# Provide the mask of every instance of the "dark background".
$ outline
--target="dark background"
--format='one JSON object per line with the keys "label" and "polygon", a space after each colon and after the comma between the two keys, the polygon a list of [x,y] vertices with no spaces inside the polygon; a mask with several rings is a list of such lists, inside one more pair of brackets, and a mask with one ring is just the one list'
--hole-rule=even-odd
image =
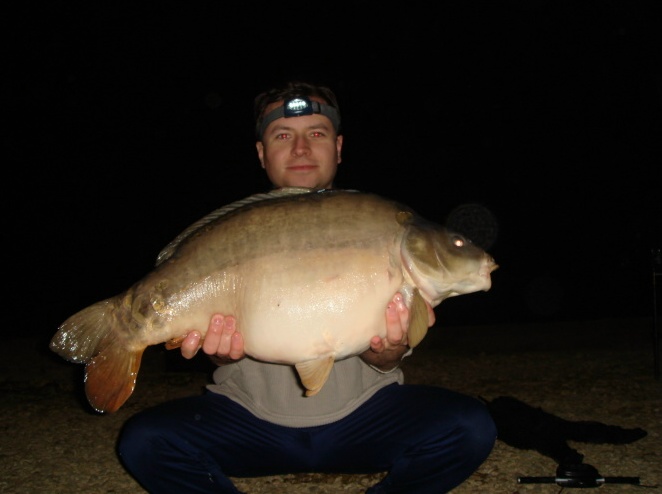
{"label": "dark background", "polygon": [[157,2],[27,2],[11,17],[6,97],[10,129],[2,135],[9,158],[3,179],[5,292],[8,337],[37,332],[49,336],[66,317],[96,301],[121,292],[151,270],[157,253],[185,227],[222,205],[269,188],[254,150],[252,104],[255,94],[283,80],[300,78],[328,84],[339,94],[346,142],[336,186],[376,192],[410,205],[426,218],[445,224],[452,209],[475,204],[491,213],[496,240],[468,225],[502,266],[493,275],[493,290],[447,300],[436,310],[439,324],[456,325],[652,316],[652,249],[662,248],[662,84],[661,19],[657,1],[616,0],[586,1],[510,0],[395,3],[356,1],[346,4],[319,2],[240,2],[166,0]]}

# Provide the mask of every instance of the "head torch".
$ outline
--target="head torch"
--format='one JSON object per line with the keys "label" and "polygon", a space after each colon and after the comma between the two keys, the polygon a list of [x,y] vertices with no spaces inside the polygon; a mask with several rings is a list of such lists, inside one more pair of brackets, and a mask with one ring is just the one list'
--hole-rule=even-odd
{"label": "head torch", "polygon": [[308,97],[297,97],[286,100],[283,105],[276,108],[267,114],[263,120],[260,129],[259,138],[261,139],[266,129],[270,123],[280,118],[286,118],[317,114],[323,115],[330,119],[336,132],[339,132],[340,122],[340,116],[339,112],[335,107],[315,101],[311,101]]}

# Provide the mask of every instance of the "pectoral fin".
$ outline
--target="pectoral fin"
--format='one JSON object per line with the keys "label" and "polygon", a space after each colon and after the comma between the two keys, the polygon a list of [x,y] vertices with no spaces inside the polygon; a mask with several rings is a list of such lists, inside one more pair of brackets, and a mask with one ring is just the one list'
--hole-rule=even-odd
{"label": "pectoral fin", "polygon": [[428,330],[428,324],[429,320],[428,315],[428,310],[425,302],[418,290],[415,290],[413,294],[412,304],[410,310],[410,320],[408,332],[408,345],[412,348],[418,345],[426,335]]}
{"label": "pectoral fin", "polygon": [[306,396],[313,396],[319,392],[327,380],[334,363],[333,355],[319,359],[303,362],[295,364],[298,373],[302,383],[306,390]]}

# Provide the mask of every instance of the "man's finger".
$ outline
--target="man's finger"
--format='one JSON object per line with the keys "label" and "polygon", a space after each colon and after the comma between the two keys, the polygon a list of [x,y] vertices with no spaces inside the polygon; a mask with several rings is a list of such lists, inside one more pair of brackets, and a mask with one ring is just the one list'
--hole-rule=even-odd
{"label": "man's finger", "polygon": [[200,347],[200,340],[201,336],[199,332],[195,331],[191,331],[186,337],[183,341],[181,345],[181,353],[184,358],[189,359],[193,358],[196,354]]}

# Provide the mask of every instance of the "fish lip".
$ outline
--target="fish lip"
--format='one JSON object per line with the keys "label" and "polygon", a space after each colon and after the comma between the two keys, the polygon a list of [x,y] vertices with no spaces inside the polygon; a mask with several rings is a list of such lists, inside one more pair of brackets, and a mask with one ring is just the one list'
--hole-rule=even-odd
{"label": "fish lip", "polygon": [[483,265],[480,270],[481,275],[486,274],[484,275],[488,275],[498,269],[499,267],[494,258],[490,254],[486,254],[483,261]]}
{"label": "fish lip", "polygon": [[499,267],[499,266],[493,263],[491,263],[491,264],[483,266],[479,271],[479,276],[488,280],[491,286],[491,273]]}
{"label": "fish lip", "polygon": [[488,257],[485,263],[481,267],[479,271],[479,276],[485,279],[485,285],[482,291],[490,291],[492,284],[491,273],[500,267],[499,266],[492,257]]}

